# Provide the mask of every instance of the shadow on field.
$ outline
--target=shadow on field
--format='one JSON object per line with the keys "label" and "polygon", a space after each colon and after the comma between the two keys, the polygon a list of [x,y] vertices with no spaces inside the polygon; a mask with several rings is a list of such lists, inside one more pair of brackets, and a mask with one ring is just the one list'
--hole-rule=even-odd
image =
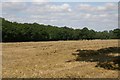
{"label": "shadow on field", "polygon": [[120,70],[120,47],[110,47],[108,48],[104,48],[97,50],[78,50],[75,52],[79,52],[77,54],[73,54],[73,55],[77,55],[76,61],[80,61],[91,62],[97,62],[97,65],[94,67],[101,67],[107,69],[111,69],[116,70],[114,69]]}

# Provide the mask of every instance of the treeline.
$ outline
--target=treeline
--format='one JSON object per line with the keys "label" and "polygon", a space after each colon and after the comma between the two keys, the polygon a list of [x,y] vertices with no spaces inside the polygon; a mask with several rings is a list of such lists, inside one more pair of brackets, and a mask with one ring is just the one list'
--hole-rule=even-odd
{"label": "treeline", "polygon": [[82,29],[77,29],[69,28],[65,26],[66,27],[60,27],[48,25],[41,24],[35,23],[22,23],[12,22],[8,21],[3,18],[0,18],[2,21],[2,41],[5,42],[9,42],[26,41],[49,41],[66,40],[83,40],[87,39],[85,40],[100,39],[120,39],[120,29],[114,29],[114,30],[98,32],[93,30],[90,30],[87,28],[86,27]]}

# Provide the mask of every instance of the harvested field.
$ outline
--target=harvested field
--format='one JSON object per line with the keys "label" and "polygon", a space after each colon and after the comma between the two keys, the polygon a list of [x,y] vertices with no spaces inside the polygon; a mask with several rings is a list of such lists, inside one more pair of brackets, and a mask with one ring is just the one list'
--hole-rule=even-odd
{"label": "harvested field", "polygon": [[[96,61],[91,62],[89,61],[84,60],[76,61],[75,60],[77,57],[77,55],[72,55],[78,53],[75,51],[82,50],[97,50],[105,48],[113,47],[117,47],[118,45],[118,40],[80,40],[78,41],[57,41],[39,42],[25,42],[7,43],[2,43],[3,49],[2,47],[3,55],[3,69],[2,67],[3,78],[31,78],[29,77],[34,78],[117,78],[118,76],[118,70],[110,70],[103,68],[99,67],[95,67],[98,62]],[[99,57],[98,55],[97,57]],[[111,53],[112,55],[112,52]]]}

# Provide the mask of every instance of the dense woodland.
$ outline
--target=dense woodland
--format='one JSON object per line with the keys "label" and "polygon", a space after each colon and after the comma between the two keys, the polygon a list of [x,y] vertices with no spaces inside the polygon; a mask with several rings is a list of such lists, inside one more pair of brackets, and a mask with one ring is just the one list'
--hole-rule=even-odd
{"label": "dense woodland", "polygon": [[66,40],[85,40],[102,39],[120,39],[120,29],[118,28],[113,30],[107,31],[103,31],[99,32],[94,30],[90,30],[87,28],[86,27],[82,29],[75,29],[64,26],[65,27],[60,27],[49,25],[40,24],[36,23],[22,23],[12,22],[8,21],[3,18],[0,18],[2,24],[1,28],[2,26],[2,41],[5,42],[13,42],[30,41],[49,41]]}

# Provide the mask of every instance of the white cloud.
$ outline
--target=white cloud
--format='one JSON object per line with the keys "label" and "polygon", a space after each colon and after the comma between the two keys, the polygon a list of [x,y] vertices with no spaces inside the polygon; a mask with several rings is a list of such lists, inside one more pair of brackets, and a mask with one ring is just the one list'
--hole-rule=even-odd
{"label": "white cloud", "polygon": [[49,0],[2,0],[2,2],[49,2]]}
{"label": "white cloud", "polygon": [[0,17],[2,17],[2,3],[0,3]]}
{"label": "white cloud", "polygon": [[49,15],[55,13],[53,14],[58,13],[58,15],[62,13],[64,13],[64,14],[72,11],[71,6],[68,4],[59,4],[61,5],[51,4],[47,3],[47,4],[42,5],[44,4],[38,4],[40,5],[33,4],[30,6],[28,6],[30,7],[26,9],[25,12],[26,13],[32,14],[33,16],[33,14],[37,15],[40,14],[38,15],[42,14],[40,15],[44,14],[48,14]]}
{"label": "white cloud", "polygon": [[48,10],[53,11],[70,11],[68,12],[72,11],[69,4],[63,4],[61,5],[49,5],[47,6]]}
{"label": "white cloud", "polygon": [[31,0],[31,2],[49,2],[49,0]]}
{"label": "white cloud", "polygon": [[[102,29],[107,25],[113,26],[112,27],[116,26],[117,22],[118,13],[117,12],[117,5],[116,7],[115,3],[105,3],[98,5],[93,5],[90,3],[66,3],[48,3],[46,2],[45,4],[41,2],[38,4],[36,4],[38,0],[36,2],[26,3],[18,3],[20,2],[13,3],[15,2],[3,3],[3,10],[4,8],[3,13],[6,13],[2,15],[8,19],[13,21],[24,22],[35,22],[47,24],[62,26],[64,25],[69,26],[74,26],[72,27],[77,28],[81,26],[89,26],[96,25],[96,27],[100,26],[102,26],[101,30]],[[94,26],[93,28],[93,29],[95,28]],[[80,6],[77,6],[78,5]]]}
{"label": "white cloud", "polygon": [[9,10],[13,10],[11,9],[16,10],[21,10],[25,9],[26,5],[26,3],[16,2],[6,2],[1,4],[4,4],[2,6],[3,10],[7,10],[5,9]]}
{"label": "white cloud", "polygon": [[106,3],[106,4],[99,6],[93,6],[89,4],[81,4],[78,6],[79,10],[87,11],[90,12],[90,11],[94,13],[95,12],[99,12],[104,11],[102,12],[106,11],[110,11],[115,10],[115,12],[117,8],[118,8],[116,3]]}
{"label": "white cloud", "polygon": [[93,10],[93,7],[91,5],[87,4],[81,4],[77,7],[81,10]]}
{"label": "white cloud", "polygon": [[24,2],[26,0],[2,0],[2,2]]}
{"label": "white cloud", "polygon": [[105,11],[106,9],[106,7],[102,6],[99,6],[93,10]]}
{"label": "white cloud", "polygon": [[118,4],[112,3],[106,3],[105,6],[108,10],[109,9],[113,10],[118,8]]}

